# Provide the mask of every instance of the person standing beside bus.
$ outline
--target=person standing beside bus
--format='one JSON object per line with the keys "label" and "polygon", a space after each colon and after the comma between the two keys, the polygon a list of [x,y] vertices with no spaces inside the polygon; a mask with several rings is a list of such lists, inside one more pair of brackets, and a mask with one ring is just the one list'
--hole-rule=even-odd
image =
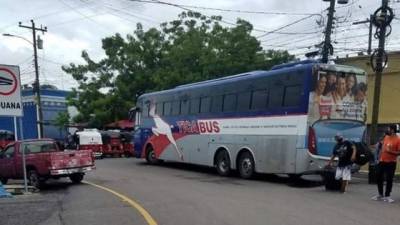
{"label": "person standing beside bus", "polygon": [[351,179],[351,168],[354,161],[355,161],[356,153],[355,145],[353,145],[350,141],[344,140],[344,139],[343,135],[339,133],[335,135],[335,138],[336,144],[333,150],[333,152],[329,162],[328,161],[328,166],[332,166],[333,161],[337,156],[338,158],[338,162],[336,170],[335,179],[338,180],[342,179],[340,192],[345,193],[348,185],[348,183]]}
{"label": "person standing beside bus", "polygon": [[[400,142],[399,138],[396,133],[396,125],[391,125],[388,127],[387,134],[383,140],[382,149],[379,157],[379,161],[377,169],[377,174],[376,180],[377,178],[378,195],[371,198],[374,200],[382,200],[390,203],[394,202],[390,195],[392,190],[393,180],[396,168],[397,160],[397,156],[400,155]],[[384,194],[383,189],[384,178],[386,178],[386,189]]]}

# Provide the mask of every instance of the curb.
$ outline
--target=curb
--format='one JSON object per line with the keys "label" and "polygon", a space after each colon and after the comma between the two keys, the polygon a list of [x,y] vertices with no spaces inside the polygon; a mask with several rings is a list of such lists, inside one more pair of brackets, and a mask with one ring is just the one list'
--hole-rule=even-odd
{"label": "curb", "polygon": [[[26,191],[25,190],[24,185],[3,185],[3,186],[7,192],[13,195],[19,195],[28,194],[24,192]],[[37,190],[36,188],[32,186],[28,186],[27,189],[28,189],[28,193],[32,193],[37,192]]]}

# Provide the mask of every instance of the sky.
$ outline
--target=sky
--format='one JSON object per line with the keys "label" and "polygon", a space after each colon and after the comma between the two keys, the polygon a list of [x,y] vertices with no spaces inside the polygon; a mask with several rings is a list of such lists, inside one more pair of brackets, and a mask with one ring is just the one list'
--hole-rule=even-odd
{"label": "sky", "polygon": [[[61,66],[71,63],[82,64],[81,51],[86,50],[92,59],[99,60],[105,56],[101,46],[101,39],[119,33],[124,37],[134,31],[137,23],[142,23],[145,29],[152,27],[159,27],[160,23],[174,20],[184,9],[169,5],[152,3],[151,0],[144,2],[128,0],[0,0],[0,33],[16,35],[20,38],[0,35],[0,64],[20,65],[22,84],[31,84],[34,80],[33,51],[31,30],[19,27],[18,22],[30,27],[32,18],[37,26],[47,26],[47,33],[37,32],[43,42],[43,49],[38,50],[38,60],[41,84],[51,84],[56,86],[60,89],[69,90],[77,85],[71,76],[61,71]],[[320,0],[169,0],[159,0],[163,2],[179,4],[208,16],[215,15],[221,15],[226,23],[221,23],[226,26],[230,26],[239,18],[247,20],[255,26],[252,35],[257,37],[264,49],[287,50],[298,58],[304,58],[304,53],[317,49],[315,45],[321,43],[323,39],[328,3]],[[366,52],[368,37],[368,24],[353,25],[354,22],[367,19],[381,4],[381,0],[350,0],[347,5],[336,5],[336,22],[332,37],[335,53],[334,57],[339,56],[354,55],[361,51]],[[392,23],[392,32],[387,41],[386,48],[390,50],[400,50],[400,20],[396,17]],[[400,10],[400,0],[391,0],[390,4],[395,13]],[[372,46],[374,50],[377,46],[378,41],[374,40]]]}

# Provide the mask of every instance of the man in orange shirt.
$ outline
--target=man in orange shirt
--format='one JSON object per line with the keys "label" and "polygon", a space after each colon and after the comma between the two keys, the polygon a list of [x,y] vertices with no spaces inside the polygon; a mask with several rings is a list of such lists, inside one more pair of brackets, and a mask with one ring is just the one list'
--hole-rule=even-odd
{"label": "man in orange shirt", "polygon": [[[391,203],[395,201],[390,197],[392,188],[394,173],[395,175],[396,164],[397,160],[397,156],[400,155],[400,140],[396,133],[396,125],[390,125],[388,129],[387,134],[383,140],[382,149],[379,157],[379,161],[377,169],[377,183],[379,195],[373,197],[372,200],[382,200]],[[384,176],[386,179],[386,186],[385,195],[383,195],[383,188]]]}

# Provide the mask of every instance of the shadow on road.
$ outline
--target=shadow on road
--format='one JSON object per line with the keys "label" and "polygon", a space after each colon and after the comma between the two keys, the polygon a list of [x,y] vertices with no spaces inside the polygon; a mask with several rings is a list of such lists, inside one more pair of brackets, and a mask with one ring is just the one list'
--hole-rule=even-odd
{"label": "shadow on road", "polygon": [[[145,162],[138,162],[137,165],[142,166],[156,167],[160,167],[175,170],[189,171],[197,173],[200,173],[204,176],[199,176],[195,174],[191,175],[185,174],[179,174],[174,176],[180,177],[184,179],[196,180],[201,182],[224,183],[228,183],[236,185],[245,185],[245,184],[236,171],[232,171],[232,174],[228,177],[222,177],[217,174],[215,168],[197,165],[175,162],[164,162],[158,165],[150,165]],[[313,177],[310,180],[307,176],[303,178],[292,179],[285,175],[265,174],[257,174],[250,180],[255,181],[274,183],[283,184],[296,188],[310,188],[320,186],[322,185],[322,181]]]}
{"label": "shadow on road", "polygon": [[50,180],[46,181],[46,183],[40,190],[41,193],[44,194],[48,193],[52,193],[56,191],[67,191],[70,186],[85,185],[87,185],[83,183],[79,184],[75,184],[70,181],[69,179],[65,178],[60,178],[62,179],[54,180]]}

